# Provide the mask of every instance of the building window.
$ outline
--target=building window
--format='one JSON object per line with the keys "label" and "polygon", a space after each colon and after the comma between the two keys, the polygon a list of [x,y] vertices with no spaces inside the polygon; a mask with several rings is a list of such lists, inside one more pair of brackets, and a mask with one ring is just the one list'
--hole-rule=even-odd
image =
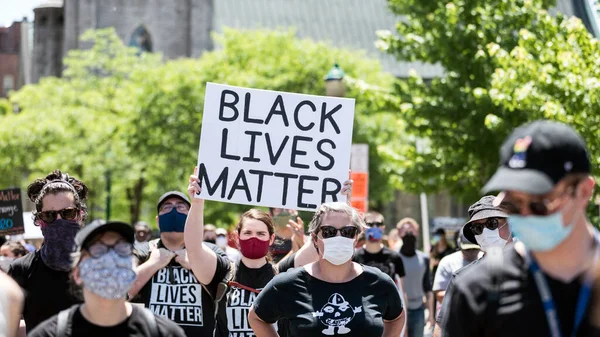
{"label": "building window", "polygon": [[136,47],[142,52],[152,52],[152,43],[150,34],[146,28],[142,24],[136,28],[132,34],[129,42],[129,46]]}
{"label": "building window", "polygon": [[14,77],[11,75],[4,75],[2,85],[2,92],[4,96],[7,96],[9,92],[13,90],[14,88]]}

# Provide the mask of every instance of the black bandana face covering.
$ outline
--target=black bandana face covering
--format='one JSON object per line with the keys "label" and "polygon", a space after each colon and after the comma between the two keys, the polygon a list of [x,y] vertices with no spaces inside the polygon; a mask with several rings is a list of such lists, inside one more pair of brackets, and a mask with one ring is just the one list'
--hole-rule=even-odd
{"label": "black bandana face covering", "polygon": [[44,237],[44,242],[42,247],[40,250],[42,260],[49,268],[60,271],[69,271],[71,268],[71,252],[73,251],[75,234],[79,231],[80,227],[79,223],[62,219],[56,219],[53,223],[42,226],[41,230]]}
{"label": "black bandana face covering", "polygon": [[400,250],[403,255],[407,256],[412,256],[416,254],[416,237],[410,233],[402,237],[403,245]]}

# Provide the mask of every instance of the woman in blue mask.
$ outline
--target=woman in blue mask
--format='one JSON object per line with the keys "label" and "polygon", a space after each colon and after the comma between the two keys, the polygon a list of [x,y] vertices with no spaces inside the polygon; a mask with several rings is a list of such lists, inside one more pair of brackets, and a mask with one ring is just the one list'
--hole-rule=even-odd
{"label": "woman in blue mask", "polygon": [[38,250],[14,261],[11,265],[8,272],[25,291],[27,295],[25,301],[23,315],[27,330],[30,331],[41,322],[55,314],[79,302],[69,291],[69,271],[71,267],[70,254],[73,248],[75,236],[87,217],[87,209],[85,203],[88,190],[84,183],[74,178],[57,170],[44,177],[36,180],[30,184],[27,191],[30,200],[35,204],[34,219],[35,225],[40,226],[44,239],[42,247]]}
{"label": "woman in blue mask", "polygon": [[76,248],[73,254],[73,265],[72,278],[75,284],[82,287],[84,303],[63,311],[42,323],[31,332],[30,336],[38,337],[119,336],[144,336],[150,337],[173,336],[184,336],[184,331],[174,323],[164,318],[156,317],[148,310],[139,306],[135,306],[126,301],[127,292],[137,276],[134,270],[133,255],[134,229],[129,224],[114,221],[103,223],[99,222],[87,226],[78,233],[75,239]]}

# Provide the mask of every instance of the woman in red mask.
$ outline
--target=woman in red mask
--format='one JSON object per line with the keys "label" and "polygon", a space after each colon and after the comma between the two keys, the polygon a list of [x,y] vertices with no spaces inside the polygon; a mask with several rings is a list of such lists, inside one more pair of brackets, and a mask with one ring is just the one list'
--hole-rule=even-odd
{"label": "woman in red mask", "polygon": [[[265,212],[255,209],[251,209],[242,215],[236,227],[236,240],[242,256],[241,260],[236,266],[233,281],[229,282],[229,290],[227,294],[226,304],[227,324],[217,324],[215,336],[229,337],[230,333],[249,336],[254,333],[247,320],[248,313],[250,308],[261,289],[275,276],[276,272],[273,266],[267,257],[269,247],[275,239],[273,219]],[[204,210],[204,200],[193,197],[195,193],[200,193],[199,178],[192,174],[188,188],[192,202],[186,222],[184,236],[189,262],[193,271],[204,269],[209,265],[214,265],[211,261],[216,260],[216,256],[212,250],[206,248],[202,245],[204,230],[203,216]]]}

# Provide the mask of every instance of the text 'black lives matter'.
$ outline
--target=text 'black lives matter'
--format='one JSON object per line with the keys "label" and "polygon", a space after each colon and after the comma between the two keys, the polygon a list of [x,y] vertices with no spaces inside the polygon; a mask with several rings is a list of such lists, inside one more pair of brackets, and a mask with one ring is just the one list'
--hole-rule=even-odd
{"label": "text 'black lives matter'", "polygon": [[157,315],[165,317],[175,322],[179,325],[194,326],[203,326],[202,301],[202,287],[194,276],[192,272],[180,266],[161,268],[153,277],[151,281],[152,283],[151,295],[149,303],[149,308]]}

